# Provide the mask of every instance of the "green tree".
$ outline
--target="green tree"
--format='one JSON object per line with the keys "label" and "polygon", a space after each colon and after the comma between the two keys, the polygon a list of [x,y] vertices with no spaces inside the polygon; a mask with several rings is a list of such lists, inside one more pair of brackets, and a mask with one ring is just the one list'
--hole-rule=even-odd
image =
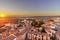
{"label": "green tree", "polygon": [[45,27],[42,27],[42,32],[44,33],[48,33],[45,31]]}
{"label": "green tree", "polygon": [[55,21],[52,19],[47,20],[53,22]]}
{"label": "green tree", "polygon": [[45,23],[43,21],[39,21],[38,27],[43,27],[41,26]]}
{"label": "green tree", "polygon": [[32,26],[40,28],[38,27],[40,27],[45,23],[42,21],[36,22],[34,19],[31,24]]}
{"label": "green tree", "polygon": [[31,25],[35,27],[37,24],[37,23],[34,19],[31,24]]}
{"label": "green tree", "polygon": [[56,40],[56,35],[54,35],[50,38],[53,40]]}

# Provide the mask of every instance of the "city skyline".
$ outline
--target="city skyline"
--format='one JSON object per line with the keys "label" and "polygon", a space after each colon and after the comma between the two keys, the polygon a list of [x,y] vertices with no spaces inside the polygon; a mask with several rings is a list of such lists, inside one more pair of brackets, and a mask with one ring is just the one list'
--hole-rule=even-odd
{"label": "city skyline", "polygon": [[12,15],[13,17],[13,15],[17,16],[15,15],[24,16],[60,16],[60,0],[0,0],[0,14],[3,14],[1,13],[11,16]]}

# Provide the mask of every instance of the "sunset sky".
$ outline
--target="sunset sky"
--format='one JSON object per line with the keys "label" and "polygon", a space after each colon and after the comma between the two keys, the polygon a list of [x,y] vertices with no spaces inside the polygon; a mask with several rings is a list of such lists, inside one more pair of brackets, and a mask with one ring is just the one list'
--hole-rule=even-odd
{"label": "sunset sky", "polygon": [[9,15],[14,15],[27,16],[57,16],[58,15],[59,17],[60,13],[60,0],[0,0],[0,14],[3,14],[1,13]]}

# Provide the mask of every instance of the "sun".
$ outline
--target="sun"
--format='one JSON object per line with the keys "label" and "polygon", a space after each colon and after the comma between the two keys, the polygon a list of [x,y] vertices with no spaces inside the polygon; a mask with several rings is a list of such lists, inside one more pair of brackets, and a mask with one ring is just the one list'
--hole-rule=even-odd
{"label": "sun", "polygon": [[3,18],[7,16],[4,14],[0,14],[0,18],[1,17]]}

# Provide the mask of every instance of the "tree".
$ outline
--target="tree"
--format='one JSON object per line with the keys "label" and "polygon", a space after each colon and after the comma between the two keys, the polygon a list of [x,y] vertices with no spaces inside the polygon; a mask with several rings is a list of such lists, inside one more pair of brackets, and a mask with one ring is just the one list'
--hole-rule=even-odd
{"label": "tree", "polygon": [[31,25],[35,27],[37,24],[37,23],[34,19],[31,24]]}
{"label": "tree", "polygon": [[[31,24],[33,26],[38,28],[42,27],[42,31],[40,32],[42,32],[46,33],[45,29],[46,28],[41,26],[45,23],[41,20],[39,21],[38,22],[34,20],[33,20]],[[36,30],[40,31],[39,29]]]}
{"label": "tree", "polygon": [[53,22],[55,21],[52,19],[47,20]]}
{"label": "tree", "polygon": [[40,28],[38,27],[41,27],[44,23],[45,22],[41,21],[36,22],[34,19],[31,24],[32,26]]}
{"label": "tree", "polygon": [[42,32],[44,33],[48,33],[45,31],[45,27],[42,27]]}
{"label": "tree", "polygon": [[56,40],[56,35],[54,35],[50,38],[53,40]]}
{"label": "tree", "polygon": [[38,27],[43,27],[41,26],[45,23],[43,21],[39,21]]}

